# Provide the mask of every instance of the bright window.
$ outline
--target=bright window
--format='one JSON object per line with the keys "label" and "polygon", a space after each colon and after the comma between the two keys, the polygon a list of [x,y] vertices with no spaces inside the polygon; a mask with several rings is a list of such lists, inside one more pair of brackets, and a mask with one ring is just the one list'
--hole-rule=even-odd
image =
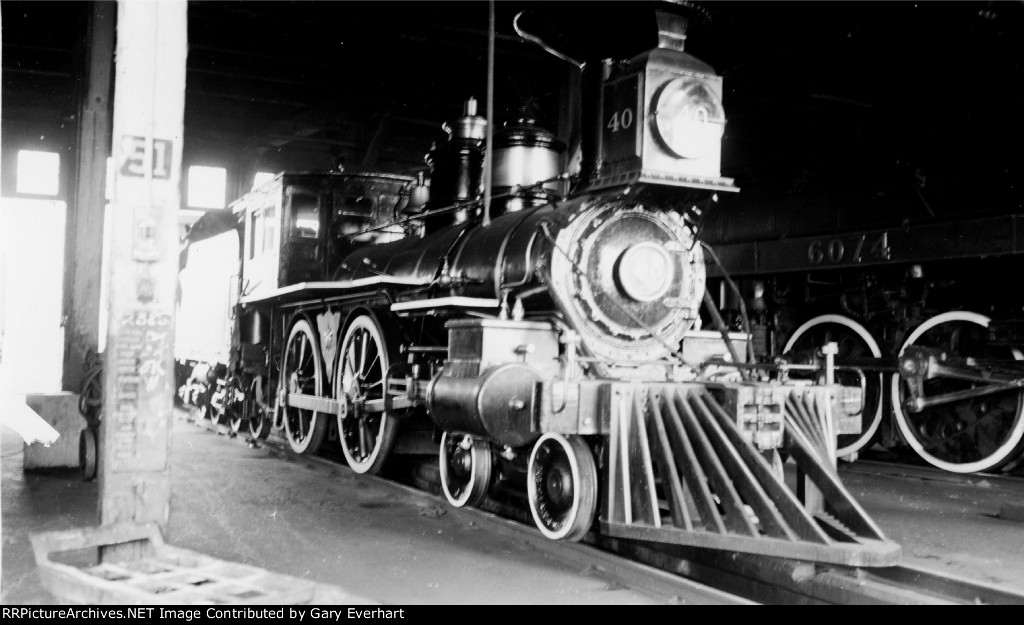
{"label": "bright window", "polygon": [[16,193],[56,196],[59,191],[60,157],[59,153],[25,150],[18,150]]}
{"label": "bright window", "polygon": [[259,187],[266,182],[274,178],[275,174],[270,172],[257,172],[255,175],[253,184],[252,188],[255,189]]}
{"label": "bright window", "polygon": [[226,169],[216,167],[190,166],[188,176],[188,206],[194,208],[221,209],[225,207],[226,189]]}

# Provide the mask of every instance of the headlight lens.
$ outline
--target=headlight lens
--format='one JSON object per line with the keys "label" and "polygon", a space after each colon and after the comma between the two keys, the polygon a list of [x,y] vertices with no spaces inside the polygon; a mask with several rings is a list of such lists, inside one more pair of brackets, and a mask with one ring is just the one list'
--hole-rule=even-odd
{"label": "headlight lens", "polygon": [[720,143],[724,128],[724,113],[719,99],[705,83],[692,77],[679,77],[667,83],[655,98],[655,128],[660,139],[671,152],[681,158],[699,158]]}
{"label": "headlight lens", "polygon": [[618,263],[616,274],[617,281],[627,296],[637,301],[644,302],[654,301],[664,296],[672,285],[674,274],[672,259],[668,251],[660,244],[649,242],[642,242],[629,247],[622,255]]}

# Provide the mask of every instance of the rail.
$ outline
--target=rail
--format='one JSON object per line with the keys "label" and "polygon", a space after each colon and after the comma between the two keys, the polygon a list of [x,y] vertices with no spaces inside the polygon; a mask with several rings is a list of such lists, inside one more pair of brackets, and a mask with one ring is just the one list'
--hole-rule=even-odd
{"label": "rail", "polygon": [[[1024,605],[1024,595],[1006,588],[906,565],[886,567],[854,567],[814,563],[778,557],[732,553],[675,545],[660,545],[655,548],[644,542],[604,536],[591,532],[579,543],[550,540],[539,535],[522,512],[500,502],[490,501],[488,507],[494,512],[462,507],[458,512],[472,515],[500,534],[527,541],[558,559],[577,564],[597,566],[617,576],[620,583],[653,592],[676,604],[690,591],[702,593],[696,601],[712,603],[933,605],[975,604]],[[444,500],[414,486],[363,474],[360,479],[377,480],[402,491],[433,500],[439,505],[448,506]],[[297,457],[284,443],[272,439],[264,442],[278,454]],[[340,464],[322,457],[302,456],[305,461],[335,469]],[[206,421],[197,421],[198,425],[212,429],[219,427]]]}

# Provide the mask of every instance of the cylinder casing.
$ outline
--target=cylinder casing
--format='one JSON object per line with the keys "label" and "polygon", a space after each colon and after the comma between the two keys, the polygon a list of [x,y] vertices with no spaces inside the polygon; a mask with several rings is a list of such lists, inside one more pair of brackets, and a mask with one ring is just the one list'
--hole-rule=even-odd
{"label": "cylinder casing", "polygon": [[492,367],[475,377],[457,377],[441,373],[432,382],[428,390],[427,406],[436,423],[446,431],[461,432],[489,438],[500,444],[516,447],[532,442],[539,434],[534,428],[537,383],[542,380],[541,374],[528,365],[520,363],[508,363]]}

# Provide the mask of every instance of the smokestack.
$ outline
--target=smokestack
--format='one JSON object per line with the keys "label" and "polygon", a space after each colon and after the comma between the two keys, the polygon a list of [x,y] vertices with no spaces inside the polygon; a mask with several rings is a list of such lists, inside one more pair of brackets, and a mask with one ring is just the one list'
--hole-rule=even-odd
{"label": "smokestack", "polygon": [[683,51],[685,46],[686,34],[688,23],[688,17],[659,9],[655,11],[658,30],[658,47],[661,48]]}

